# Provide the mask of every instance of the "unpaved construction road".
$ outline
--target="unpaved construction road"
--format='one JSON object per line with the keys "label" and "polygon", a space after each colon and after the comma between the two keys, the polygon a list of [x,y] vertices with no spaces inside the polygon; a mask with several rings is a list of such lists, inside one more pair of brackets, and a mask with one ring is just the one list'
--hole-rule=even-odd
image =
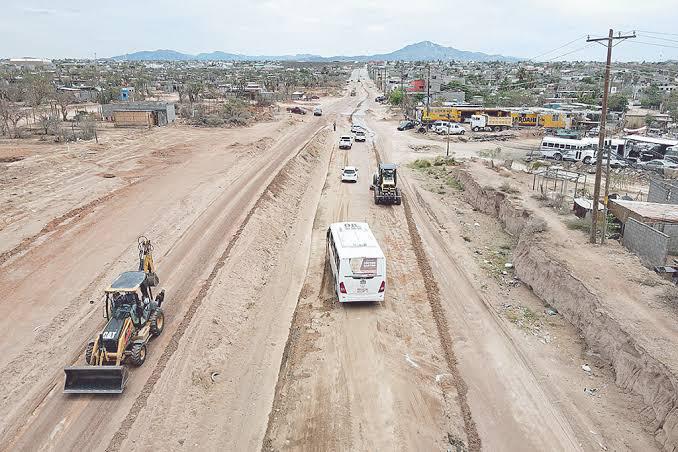
{"label": "unpaved construction road", "polygon": [[[68,183],[49,182],[60,188],[26,200],[36,213],[19,215],[1,231],[6,237],[0,261],[0,290],[9,295],[0,302],[0,328],[3,332],[0,377],[3,413],[0,419],[0,443],[3,450],[427,450],[601,450],[588,431],[628,420],[623,413],[601,413],[593,421],[580,406],[560,403],[567,396],[542,375],[546,362],[534,363],[462,268],[464,247],[440,232],[443,227],[412,181],[400,173],[406,201],[404,206],[375,206],[368,186],[379,159],[397,158],[392,127],[371,115],[375,91],[364,70],[357,70],[358,96],[327,100],[323,105],[324,115],[290,122],[289,118],[243,130],[209,131],[172,128],[154,130],[152,150],[175,149],[171,162],[148,161],[144,171],[116,163],[132,173],[127,184],[107,182],[89,196],[68,196]],[[164,334],[150,343],[147,363],[131,372],[125,393],[116,397],[63,396],[63,366],[83,362],[83,347],[102,325],[101,303],[89,304],[118,273],[136,266],[136,236],[144,234],[153,239],[161,286],[167,290]],[[325,231],[330,223],[345,220],[368,221],[387,257],[388,277],[384,303],[340,305],[335,301],[325,259]],[[369,140],[343,152],[336,144],[353,122],[370,127]],[[630,427],[624,434],[642,439],[613,443],[618,450],[633,445],[653,448],[640,431]],[[340,171],[345,164],[358,167],[360,176],[357,184],[341,184]],[[120,149],[126,159],[143,152],[137,144]],[[68,173],[84,182],[90,176],[75,169]]]}

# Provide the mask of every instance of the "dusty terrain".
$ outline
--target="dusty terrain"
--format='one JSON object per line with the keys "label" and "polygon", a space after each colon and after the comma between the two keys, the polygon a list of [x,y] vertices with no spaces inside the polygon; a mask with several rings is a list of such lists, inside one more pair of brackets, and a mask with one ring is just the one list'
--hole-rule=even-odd
{"label": "dusty terrain", "polygon": [[[461,189],[406,166],[413,159],[444,154],[445,140],[398,132],[384,107],[372,101],[377,91],[361,69],[357,97],[322,98],[323,117],[278,114],[274,120],[241,129],[200,129],[179,125],[147,131],[106,131],[100,142],[63,145],[0,143],[0,214],[0,289],[13,295],[0,301],[0,327],[4,332],[0,358],[1,450],[654,450],[667,443],[647,413],[648,400],[633,387],[620,385],[618,369],[587,338],[571,316],[554,312],[518,277],[519,269],[505,266],[520,254],[517,236],[507,233],[499,220],[471,205]],[[142,233],[153,239],[161,286],[167,290],[165,333],[150,344],[147,363],[131,371],[129,384],[121,397],[63,396],[63,366],[83,362],[83,346],[102,327],[100,293],[118,273],[136,266],[136,237]],[[388,259],[386,301],[378,304],[340,305],[334,301],[325,260],[325,231],[330,222],[347,220],[368,221]],[[399,162],[404,206],[375,206],[368,187],[378,160]],[[649,343],[648,334],[657,316],[637,305],[637,298],[655,293],[626,279],[622,286],[641,321],[630,330],[659,359],[672,363],[671,349]],[[341,152],[336,143],[354,122],[370,129],[368,141]],[[558,246],[563,260],[578,258],[576,231],[565,231],[558,217],[544,220],[569,239]],[[602,283],[593,250],[587,259],[591,285],[601,296],[618,290]],[[496,143],[454,142],[456,157],[472,157]],[[484,185],[496,186],[505,180],[481,164],[467,167]],[[524,154],[537,136],[501,144],[505,158]],[[342,185],[338,172],[347,164],[359,167],[359,183]],[[665,337],[675,333],[670,312],[658,330]],[[522,191],[528,186],[526,177],[514,172],[510,180]],[[515,196],[534,210],[540,209],[527,194]],[[623,251],[612,247],[612,259],[627,262]]]}

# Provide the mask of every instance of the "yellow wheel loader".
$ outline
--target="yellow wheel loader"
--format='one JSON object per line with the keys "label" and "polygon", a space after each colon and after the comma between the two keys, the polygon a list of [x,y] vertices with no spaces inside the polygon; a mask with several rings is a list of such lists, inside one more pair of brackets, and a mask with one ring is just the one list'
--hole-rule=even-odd
{"label": "yellow wheel loader", "polygon": [[117,394],[123,392],[128,378],[128,370],[123,364],[141,366],[146,358],[148,341],[153,337],[161,334],[164,327],[164,315],[161,307],[165,294],[164,288],[153,298],[152,290],[159,282],[154,266],[152,254],[152,244],[145,236],[138,239],[139,257],[139,270],[125,272],[119,275],[105,291],[104,298],[105,303],[104,316],[107,320],[106,325],[93,341],[88,342],[85,352],[85,359],[88,365],[65,368],[65,380],[64,393],[88,393]]}

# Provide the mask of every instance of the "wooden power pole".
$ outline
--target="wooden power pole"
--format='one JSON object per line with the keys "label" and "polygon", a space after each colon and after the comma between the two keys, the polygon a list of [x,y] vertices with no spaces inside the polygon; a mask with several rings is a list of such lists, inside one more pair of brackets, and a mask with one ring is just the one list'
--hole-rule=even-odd
{"label": "wooden power pole", "polygon": [[[619,34],[615,37],[611,28],[607,37],[601,38],[587,38],[587,42],[602,42],[607,41],[607,54],[604,79],[604,89],[599,128],[599,138],[598,149],[596,155],[596,167],[594,189],[592,204],[590,243],[596,244],[598,213],[598,205],[600,194],[602,171],[602,164],[604,151],[609,90],[612,49],[614,40],[624,40],[630,38],[634,38],[636,34],[623,36]],[[607,198],[603,201],[607,206]],[[608,165],[610,158],[608,154]],[[607,176],[609,179],[609,171]],[[608,221],[605,217],[604,221]]]}
{"label": "wooden power pole", "polygon": [[427,118],[430,117],[430,86],[431,72],[430,61],[428,64],[428,72],[427,85],[426,83],[427,89],[426,112]]}

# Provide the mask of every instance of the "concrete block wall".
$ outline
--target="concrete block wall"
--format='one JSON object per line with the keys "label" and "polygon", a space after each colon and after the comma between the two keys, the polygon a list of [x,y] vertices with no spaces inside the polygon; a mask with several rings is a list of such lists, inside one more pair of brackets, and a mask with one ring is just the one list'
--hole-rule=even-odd
{"label": "concrete block wall", "polygon": [[655,179],[651,179],[649,185],[648,202],[667,204],[678,204],[678,183],[665,180]]}
{"label": "concrete block wall", "polygon": [[678,225],[674,224],[664,224],[656,228],[665,234],[669,236],[668,252],[673,255],[678,255]]}
{"label": "concrete block wall", "polygon": [[623,243],[625,247],[639,256],[644,265],[649,267],[665,265],[669,248],[669,236],[662,232],[629,217],[624,227]]}

